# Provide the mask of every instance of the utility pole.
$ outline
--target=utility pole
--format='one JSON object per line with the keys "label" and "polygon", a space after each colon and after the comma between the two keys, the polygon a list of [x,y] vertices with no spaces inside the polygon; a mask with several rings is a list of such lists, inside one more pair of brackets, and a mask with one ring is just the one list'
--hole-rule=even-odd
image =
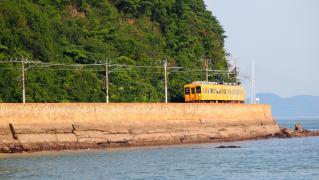
{"label": "utility pole", "polygon": [[105,91],[106,95],[106,103],[109,103],[109,75],[108,66],[108,62],[106,59],[105,66],[105,89],[106,93]]}
{"label": "utility pole", "polygon": [[235,82],[237,85],[237,68],[238,60],[236,57],[234,60],[234,67],[235,65],[234,72],[235,70],[234,74]]}
{"label": "utility pole", "polygon": [[165,103],[168,103],[168,97],[167,82],[167,60],[165,60],[164,63],[164,69],[165,83]]}
{"label": "utility pole", "polygon": [[207,82],[210,80],[208,79],[209,77],[208,71],[209,67],[209,60],[207,59],[205,59],[205,64],[206,78],[206,82]]}
{"label": "utility pole", "polygon": [[25,65],[24,67],[25,63],[25,59],[23,58],[22,57],[21,66],[21,74],[22,88],[22,103],[24,104],[26,103],[25,94]]}
{"label": "utility pole", "polygon": [[234,72],[235,70],[234,75],[234,79],[235,77],[234,83],[237,84],[237,67],[235,65]]}
{"label": "utility pole", "polygon": [[251,67],[251,104],[255,104],[256,100],[255,102],[256,99],[255,90],[255,67],[254,60],[252,60]]}
{"label": "utility pole", "polygon": [[231,71],[230,73],[232,66],[230,62],[232,57],[230,57],[226,59],[227,67],[227,71],[226,69],[227,73],[227,81],[225,82],[230,82],[230,77]]}

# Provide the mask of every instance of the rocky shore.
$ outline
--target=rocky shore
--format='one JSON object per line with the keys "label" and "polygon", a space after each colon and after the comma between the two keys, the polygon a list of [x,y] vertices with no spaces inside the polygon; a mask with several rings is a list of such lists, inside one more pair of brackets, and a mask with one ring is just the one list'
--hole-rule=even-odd
{"label": "rocky shore", "polygon": [[124,147],[185,144],[196,143],[208,143],[257,139],[273,137],[286,137],[285,131],[281,131],[278,125],[273,119],[271,113],[271,107],[267,105],[248,105],[240,104],[236,105],[226,104],[189,104],[183,103],[179,104],[143,103],[117,104],[88,104],[84,103],[74,104],[70,103],[62,104],[0,104],[0,152],[5,153],[64,150],[111,148]]}
{"label": "rocky shore", "polygon": [[276,134],[276,137],[281,138],[288,138],[301,137],[318,136],[319,136],[319,130],[313,131],[312,131],[305,129],[302,128],[301,124],[296,124],[294,129],[284,128],[285,127],[280,127],[280,133]]}
{"label": "rocky shore", "polygon": [[[23,145],[21,142],[17,141],[11,142],[9,143],[2,140],[0,143],[0,153],[14,153],[31,152],[40,151],[47,150],[45,151],[56,150],[68,150],[87,149],[92,148],[96,149],[100,149],[114,147],[126,147],[133,146],[135,145],[127,142],[115,142],[112,144],[111,142],[99,143],[76,142],[70,143],[31,143]],[[243,140],[252,140],[272,138],[291,138],[302,137],[319,136],[319,130],[315,131],[312,131],[304,129],[300,129],[296,128],[294,129],[284,128],[280,128],[280,132],[273,135],[263,136],[258,137],[254,138],[237,138],[233,137],[231,138],[215,139],[211,139],[208,141],[204,139],[195,141],[184,142],[187,143],[203,143],[212,142],[210,143],[219,142],[225,142]],[[140,144],[136,144],[135,146],[150,145],[157,145],[162,144],[160,145],[177,144],[183,144],[183,141],[172,143],[158,143],[155,139],[154,143]],[[222,145],[219,149],[220,148],[224,148]],[[225,148],[230,148],[229,146]]]}

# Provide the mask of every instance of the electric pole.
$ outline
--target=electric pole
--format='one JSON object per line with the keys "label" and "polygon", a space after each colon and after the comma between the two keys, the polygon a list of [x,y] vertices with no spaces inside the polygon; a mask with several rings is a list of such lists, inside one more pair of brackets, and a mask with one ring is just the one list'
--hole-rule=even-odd
{"label": "electric pole", "polygon": [[209,60],[207,59],[205,59],[205,64],[206,78],[206,82],[210,81],[209,80],[208,78],[209,78],[208,70],[209,66]]}
{"label": "electric pole", "polygon": [[108,66],[108,62],[106,59],[105,66],[105,89],[106,93],[105,91],[106,95],[106,103],[109,103],[109,75]]}
{"label": "electric pole", "polygon": [[25,65],[24,67],[25,63],[24,65],[25,61],[24,60],[26,59],[22,58],[21,65],[21,74],[22,88],[22,103],[24,104],[26,103],[25,94]]}
{"label": "electric pole", "polygon": [[234,67],[235,72],[234,73],[235,82],[237,85],[237,69],[238,59],[236,58],[234,59],[234,63],[235,69]]}
{"label": "electric pole", "polygon": [[167,82],[167,60],[165,60],[164,63],[164,70],[165,84],[165,103],[168,103],[168,97]]}
{"label": "electric pole", "polygon": [[230,82],[230,74],[231,72],[230,71],[232,67],[231,66],[230,59],[233,57],[228,57],[230,58],[226,58],[227,68],[226,70],[227,78],[226,82]]}
{"label": "electric pole", "polygon": [[256,98],[255,91],[255,69],[254,60],[252,60],[251,67],[251,104],[255,104],[255,99]]}

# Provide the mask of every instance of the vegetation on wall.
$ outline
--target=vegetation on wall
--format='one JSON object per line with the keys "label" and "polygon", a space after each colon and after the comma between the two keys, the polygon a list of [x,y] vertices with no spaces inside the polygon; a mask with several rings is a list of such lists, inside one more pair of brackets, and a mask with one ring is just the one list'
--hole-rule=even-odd
{"label": "vegetation on wall", "polygon": [[[203,0],[48,0],[2,0],[0,4],[0,61],[6,61],[11,58],[21,57],[44,62],[92,64],[108,59],[113,64],[119,64],[157,66],[162,66],[163,60],[168,60],[170,66],[179,66],[191,69],[204,69],[204,58],[211,59],[210,65],[213,69],[228,70],[224,47],[224,32],[218,21],[206,8]],[[26,94],[27,102],[105,102],[104,85],[104,72],[81,69],[72,70],[64,68],[39,67],[35,66],[26,71]],[[115,69],[110,72],[110,102],[159,102],[164,100],[163,69],[157,68],[138,68],[127,68]],[[21,102],[20,65],[14,63],[10,64],[0,64],[0,102]],[[169,77],[169,101],[183,101],[183,85],[194,80],[202,80],[206,77],[204,72],[188,71],[190,72],[170,72]],[[211,80],[228,81],[225,75],[210,76]]]}

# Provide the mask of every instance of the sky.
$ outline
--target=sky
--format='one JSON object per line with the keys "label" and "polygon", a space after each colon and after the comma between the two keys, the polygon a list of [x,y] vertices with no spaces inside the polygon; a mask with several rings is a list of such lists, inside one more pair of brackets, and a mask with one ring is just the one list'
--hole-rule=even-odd
{"label": "sky", "polygon": [[[251,63],[254,59],[256,75],[256,89],[257,93],[274,93],[280,96],[285,97],[300,95],[314,95],[319,96],[319,0],[205,0],[207,7],[219,21],[225,31],[226,38],[225,47],[226,51],[231,54],[231,62],[234,63],[233,59],[238,59],[238,64],[241,73],[246,74],[251,72]],[[243,83],[247,86],[249,82],[243,79]]]}

